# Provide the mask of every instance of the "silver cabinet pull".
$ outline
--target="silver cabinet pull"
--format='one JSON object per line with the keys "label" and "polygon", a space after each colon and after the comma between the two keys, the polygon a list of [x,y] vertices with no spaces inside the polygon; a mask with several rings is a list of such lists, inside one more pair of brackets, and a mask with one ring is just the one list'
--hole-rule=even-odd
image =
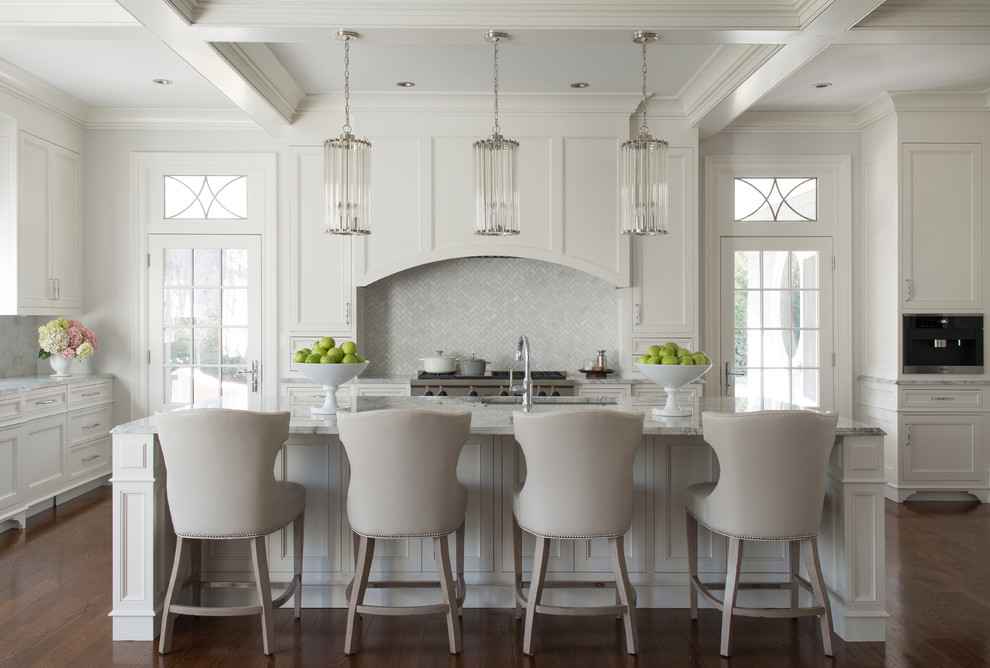
{"label": "silver cabinet pull", "polygon": [[101,426],[101,423],[97,422],[98,423],[92,423],[88,425],[83,426],[82,429],[86,430],[94,428],[97,428]]}
{"label": "silver cabinet pull", "polygon": [[957,399],[955,398],[957,397],[949,396],[932,396],[931,395],[930,400],[941,401],[949,401]]}
{"label": "silver cabinet pull", "polygon": [[345,305],[345,323],[346,325],[350,325],[350,311],[351,305],[348,301]]}
{"label": "silver cabinet pull", "polygon": [[641,324],[641,309],[640,304],[634,304],[634,324],[638,326]]}
{"label": "silver cabinet pull", "polygon": [[58,399],[50,399],[48,400],[35,402],[35,405],[41,406],[42,405],[48,405],[56,403],[58,403]]}
{"label": "silver cabinet pull", "polygon": [[905,445],[907,446],[911,444],[911,426],[909,422],[907,425],[906,423]]}
{"label": "silver cabinet pull", "polygon": [[82,459],[81,462],[84,463],[95,460],[100,458],[102,456],[97,454],[92,456],[88,457]]}
{"label": "silver cabinet pull", "polygon": [[911,301],[912,284],[911,279],[906,279],[906,297],[905,301]]}
{"label": "silver cabinet pull", "polygon": [[102,394],[98,391],[93,391],[95,392],[82,393],[82,397],[100,396],[98,395]]}

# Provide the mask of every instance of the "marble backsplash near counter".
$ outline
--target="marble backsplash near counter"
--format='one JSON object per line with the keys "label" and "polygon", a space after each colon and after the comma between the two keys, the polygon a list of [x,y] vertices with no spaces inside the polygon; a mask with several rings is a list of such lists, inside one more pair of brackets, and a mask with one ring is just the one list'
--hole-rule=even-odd
{"label": "marble backsplash near counter", "polygon": [[443,350],[445,354],[468,356],[472,353],[491,362],[489,369],[523,368],[513,357],[520,334],[528,335],[533,369],[566,371],[572,377],[583,362],[593,359],[598,348],[604,348],[613,360],[618,351],[618,295],[614,285],[589,274],[553,263],[518,258],[477,257],[449,260],[416,267],[375,282],[363,291],[362,354],[373,363],[364,375],[411,375],[423,367],[417,358]]}
{"label": "marble backsplash near counter", "polygon": [[0,316],[0,377],[7,378],[36,375],[38,368],[38,316]]}

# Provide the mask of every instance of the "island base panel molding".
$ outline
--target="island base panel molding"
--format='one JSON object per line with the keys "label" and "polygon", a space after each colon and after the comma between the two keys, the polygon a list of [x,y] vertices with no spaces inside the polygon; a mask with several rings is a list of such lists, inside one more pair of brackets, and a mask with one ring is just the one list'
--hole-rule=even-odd
{"label": "island base panel molding", "polygon": [[[832,601],[835,632],[846,641],[884,641],[886,612],[884,608],[882,436],[839,436],[833,454],[820,545],[825,575]],[[167,511],[164,483],[165,473],[156,437],[149,433],[114,433],[113,574],[113,640],[153,640],[159,633],[163,600],[174,542]],[[480,500],[496,494],[490,509],[482,502],[480,536],[478,547],[488,557],[478,560],[475,572],[466,572],[467,592],[466,607],[513,608],[514,592],[511,573],[502,572],[503,541],[512,540],[502,529],[502,458],[515,456],[512,437],[480,436],[479,440],[490,439],[494,446],[493,479],[485,474],[483,488],[468,492]],[[336,485],[337,472],[311,476],[325,482],[307,494],[328,499],[330,527],[320,530],[333,557],[307,555],[303,594],[304,608],[346,607],[344,592],[353,569],[350,537],[343,511],[345,484]],[[629,573],[641,608],[687,608],[687,572],[654,572]],[[654,506],[656,494],[667,494],[671,509],[679,500],[679,490],[661,491],[652,477],[652,461],[657,448],[666,447],[668,436],[646,434],[646,471],[637,473],[637,486],[644,479],[648,506]],[[411,541],[406,548],[408,563],[398,559],[387,575],[392,581],[428,579],[415,566],[422,547]],[[389,604],[423,603],[439,592],[402,589],[391,592],[369,591],[369,599],[387,595]],[[285,448],[303,445],[312,449],[318,439],[333,453],[341,450],[336,434],[292,434]],[[594,604],[602,596],[609,602],[615,593],[591,588],[578,593],[548,590],[548,595],[572,597],[564,603]],[[273,577],[279,575],[288,537],[273,533],[270,542]],[[566,566],[556,576],[598,582],[605,575]],[[754,604],[779,604],[772,593],[758,592]],[[676,435],[679,445],[692,438],[698,447],[708,447],[701,436]],[[743,575],[752,579],[775,578],[780,574],[755,571]],[[671,522],[683,521],[682,511],[670,512]],[[666,528],[643,526],[649,536]],[[646,554],[646,563],[654,563],[653,554]],[[666,549],[661,544],[648,549]]]}

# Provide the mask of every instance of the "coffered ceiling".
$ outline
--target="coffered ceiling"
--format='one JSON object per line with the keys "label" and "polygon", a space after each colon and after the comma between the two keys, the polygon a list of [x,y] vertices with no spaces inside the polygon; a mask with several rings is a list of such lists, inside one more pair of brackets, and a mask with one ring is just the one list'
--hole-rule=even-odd
{"label": "coffered ceiling", "polygon": [[[486,30],[506,31],[512,38],[499,48],[500,94],[584,95],[641,92],[641,48],[631,41],[635,30],[656,31],[661,40],[647,49],[651,111],[686,118],[706,138],[751,110],[853,112],[889,91],[990,91],[990,2],[984,0],[656,0],[639,2],[574,0],[394,0],[390,2],[317,0],[0,0],[0,87],[28,87],[69,95],[80,123],[103,110],[146,115],[174,110],[238,110],[277,137],[304,112],[338,99],[343,87],[343,45],[331,37],[338,28],[357,31],[362,38],[351,47],[350,88],[354,100],[367,93],[417,96],[445,93],[489,94],[492,86],[492,47],[481,40]],[[414,88],[397,88],[401,81],[415,82]],[[172,85],[153,84],[154,79],[170,79]],[[579,81],[590,85],[582,90],[570,87]]]}

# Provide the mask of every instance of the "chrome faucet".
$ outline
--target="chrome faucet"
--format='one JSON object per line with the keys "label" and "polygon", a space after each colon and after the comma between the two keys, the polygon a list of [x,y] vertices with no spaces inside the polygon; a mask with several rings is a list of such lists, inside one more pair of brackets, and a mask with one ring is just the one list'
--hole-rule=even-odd
{"label": "chrome faucet", "polygon": [[[522,410],[527,412],[531,411],[533,403],[532,394],[533,389],[531,373],[530,356],[528,338],[523,334],[519,339],[518,345],[515,354],[515,360],[524,359],[524,378],[522,388]],[[511,388],[515,391],[519,388]]]}

